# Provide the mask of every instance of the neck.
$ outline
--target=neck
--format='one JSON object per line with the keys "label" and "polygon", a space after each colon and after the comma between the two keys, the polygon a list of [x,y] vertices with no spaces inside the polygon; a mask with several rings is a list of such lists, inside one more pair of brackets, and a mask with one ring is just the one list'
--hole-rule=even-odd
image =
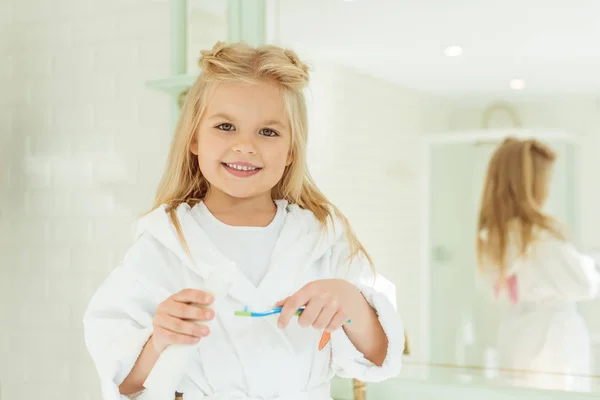
{"label": "neck", "polygon": [[267,226],[273,219],[277,209],[276,205],[271,197],[270,192],[264,195],[248,198],[238,198],[230,196],[218,190],[209,190],[204,200],[204,204],[211,213],[225,224],[236,226]]}

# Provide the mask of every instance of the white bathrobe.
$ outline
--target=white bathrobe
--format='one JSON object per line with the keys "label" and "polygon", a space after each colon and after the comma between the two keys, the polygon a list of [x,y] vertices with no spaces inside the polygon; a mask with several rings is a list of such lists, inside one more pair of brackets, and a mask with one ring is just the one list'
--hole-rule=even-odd
{"label": "white bathrobe", "polygon": [[[157,400],[173,400],[174,391],[184,392],[184,400],[242,400],[259,399],[282,400],[330,400],[329,382],[334,375],[371,382],[376,382],[397,376],[400,371],[404,339],[402,322],[395,309],[395,299],[377,290],[370,267],[362,258],[348,264],[349,248],[342,226],[336,221],[335,228],[324,231],[312,213],[284,202],[287,207],[286,219],[273,253],[271,264],[265,278],[256,286],[230,261],[220,254],[192,215],[194,209],[185,204],[179,206],[176,212],[192,256],[187,255],[163,206],[140,219],[135,242],[126,255],[122,264],[114,270],[93,296],[84,317],[85,341],[98,371],[104,400],[127,399],[119,393],[118,387],[127,376],[152,332],[152,319],[158,305],[168,297],[186,288],[194,288],[214,293],[216,318],[209,322],[211,334],[196,345],[169,346],[162,354],[145,383],[145,389],[138,398]],[[377,312],[389,342],[387,355],[381,367],[370,362],[355,348],[342,328],[332,333],[330,342],[324,350],[318,352],[318,344],[322,333],[312,328],[301,328],[294,317],[288,327],[282,330],[276,324],[277,316],[262,318],[236,317],[233,312],[247,307],[251,310],[266,310],[310,281],[328,278],[342,278],[354,283]],[[377,281],[389,285],[388,281],[377,274]]]}
{"label": "white bathrobe", "polygon": [[[538,238],[528,248],[525,254],[521,254],[516,240],[510,240],[507,251],[508,285],[497,294],[499,299],[504,299],[503,315],[498,334],[499,367],[519,370],[537,371],[532,373],[507,374],[514,383],[545,389],[578,390],[586,391],[590,381],[577,375],[590,373],[590,340],[587,327],[577,308],[577,302],[593,299],[597,296],[600,285],[600,275],[594,259],[577,251],[572,244],[558,239],[547,232],[535,232]],[[494,290],[499,274],[489,273],[487,287]]]}

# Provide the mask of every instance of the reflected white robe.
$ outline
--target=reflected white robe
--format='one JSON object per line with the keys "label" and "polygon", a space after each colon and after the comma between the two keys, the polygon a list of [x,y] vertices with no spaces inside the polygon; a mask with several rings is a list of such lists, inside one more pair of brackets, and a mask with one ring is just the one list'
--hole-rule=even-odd
{"label": "reflected white robe", "polygon": [[[518,370],[536,371],[536,373],[507,374],[514,383],[538,388],[587,391],[589,379],[578,377],[579,374],[590,374],[590,340],[587,327],[577,308],[577,302],[594,299],[597,295],[600,285],[600,274],[595,261],[592,257],[579,253],[572,244],[554,237],[549,232],[537,232],[537,238],[528,248],[525,254],[521,254],[516,240],[510,240],[507,252],[508,277],[512,280],[515,298],[511,300],[510,289],[502,290],[500,298],[506,300],[502,320],[499,327],[497,347],[500,367]],[[497,274],[490,273],[487,277],[487,287],[493,290],[498,278]]]}

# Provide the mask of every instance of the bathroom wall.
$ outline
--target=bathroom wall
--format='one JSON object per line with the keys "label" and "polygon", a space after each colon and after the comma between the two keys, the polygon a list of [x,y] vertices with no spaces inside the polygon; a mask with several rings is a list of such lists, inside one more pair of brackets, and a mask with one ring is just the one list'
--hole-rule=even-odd
{"label": "bathroom wall", "polygon": [[82,333],[82,313],[93,291],[120,259],[131,238],[131,223],[134,217],[149,207],[166,148],[171,137],[169,100],[162,94],[147,90],[142,83],[147,79],[164,76],[169,72],[168,45],[169,2],[152,0],[63,0],[54,2],[38,0],[5,0],[0,3],[0,111],[0,314],[2,318],[0,333],[0,399],[100,399],[96,374],[85,350]]}
{"label": "bathroom wall", "polygon": [[423,250],[421,236],[425,233],[422,220],[425,209],[423,186],[424,163],[422,133],[446,131],[451,108],[446,103],[351,69],[308,58],[314,72],[308,98],[311,116],[309,145],[311,170],[322,190],[349,218],[358,236],[372,257],[377,271],[396,284],[398,310],[404,319],[415,357],[423,357],[426,343],[421,332],[426,329],[428,316],[422,310],[424,287],[428,285],[426,271],[421,262]]}

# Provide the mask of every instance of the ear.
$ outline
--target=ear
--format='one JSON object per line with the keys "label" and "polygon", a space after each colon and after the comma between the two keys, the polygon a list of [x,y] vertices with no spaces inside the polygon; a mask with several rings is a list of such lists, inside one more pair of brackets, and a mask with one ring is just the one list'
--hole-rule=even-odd
{"label": "ear", "polygon": [[195,154],[193,155],[198,155],[198,142],[197,133],[194,133],[190,145],[189,149],[191,153]]}
{"label": "ear", "polygon": [[286,167],[290,165],[292,163],[293,159],[293,155],[291,149],[288,153],[288,155],[286,161]]}

